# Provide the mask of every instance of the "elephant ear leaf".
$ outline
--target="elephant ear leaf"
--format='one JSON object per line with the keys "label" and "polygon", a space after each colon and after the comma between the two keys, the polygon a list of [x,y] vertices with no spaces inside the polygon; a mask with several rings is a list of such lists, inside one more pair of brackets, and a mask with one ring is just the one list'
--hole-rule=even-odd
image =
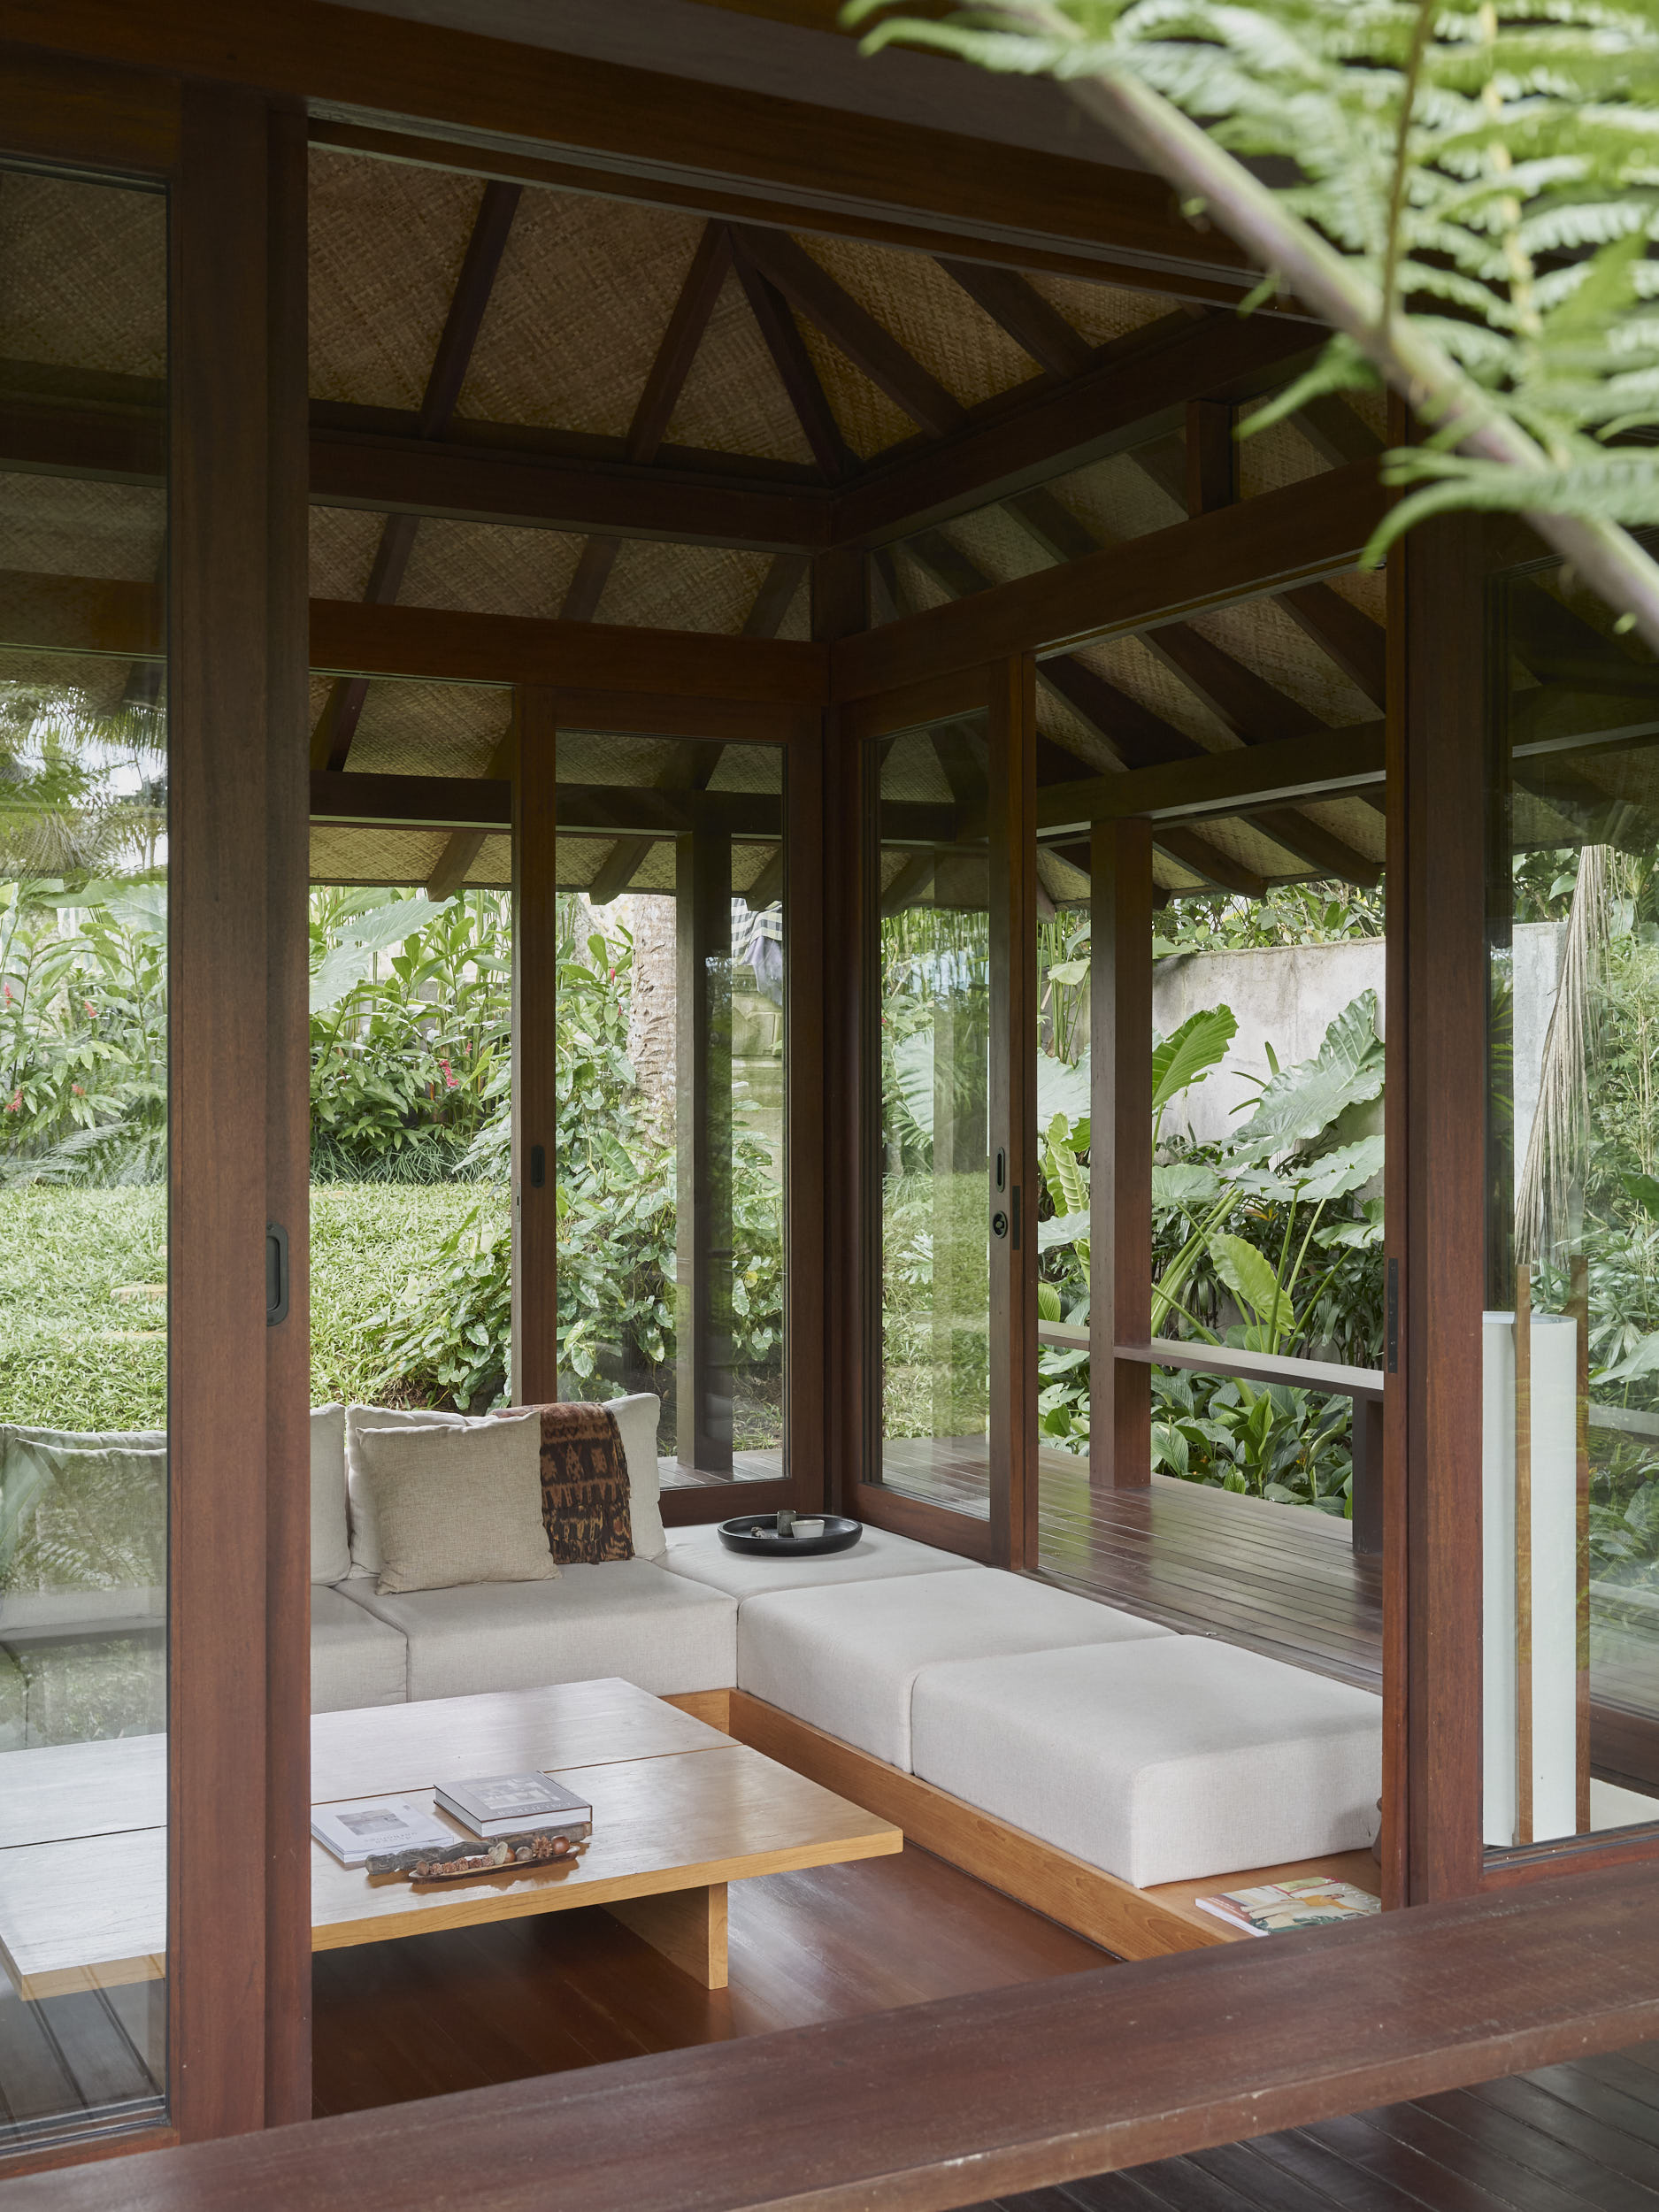
{"label": "elephant ear leaf", "polygon": [[1199,1080],[1224,1059],[1237,1030],[1236,1018],[1229,1007],[1224,1005],[1195,1012],[1154,1048],[1152,1058],[1152,1105],[1155,1115],[1174,1097]]}
{"label": "elephant ear leaf", "polygon": [[1624,1173],[1619,1178],[1630,1197],[1653,1219],[1659,1220],[1659,1180],[1649,1175],[1640,1173]]}
{"label": "elephant ear leaf", "polygon": [[1330,1025],[1315,1058],[1276,1073],[1263,1091],[1254,1113],[1239,1133],[1240,1147],[1260,1158],[1280,1156],[1318,1138],[1349,1106],[1374,1100],[1383,1088],[1385,1053],[1377,1028],[1378,1002],[1375,992],[1367,990],[1355,998]]}
{"label": "elephant ear leaf", "polygon": [[1224,1233],[1210,1239],[1210,1252],[1218,1274],[1248,1317],[1257,1324],[1265,1323],[1272,1313],[1278,1285],[1275,1271],[1263,1255],[1240,1237]]}

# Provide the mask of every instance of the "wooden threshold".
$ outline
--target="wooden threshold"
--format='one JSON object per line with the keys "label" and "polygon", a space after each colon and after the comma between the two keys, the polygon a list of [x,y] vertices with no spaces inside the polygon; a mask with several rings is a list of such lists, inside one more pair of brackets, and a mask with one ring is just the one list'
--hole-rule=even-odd
{"label": "wooden threshold", "polygon": [[1196,1908],[1198,1895],[1310,1875],[1343,1879],[1378,1893],[1381,1872],[1365,1851],[1140,1889],[739,1689],[727,1694],[726,1732],[898,1826],[913,1843],[1125,1960],[1142,1960],[1240,1941],[1257,1941]]}

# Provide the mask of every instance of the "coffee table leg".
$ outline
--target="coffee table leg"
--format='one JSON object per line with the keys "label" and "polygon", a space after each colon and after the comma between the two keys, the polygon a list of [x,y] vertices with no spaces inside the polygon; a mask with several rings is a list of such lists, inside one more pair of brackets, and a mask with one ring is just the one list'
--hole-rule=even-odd
{"label": "coffee table leg", "polygon": [[727,1986],[727,1886],[724,1883],[610,1902],[604,1909],[707,1988],[718,1989]]}

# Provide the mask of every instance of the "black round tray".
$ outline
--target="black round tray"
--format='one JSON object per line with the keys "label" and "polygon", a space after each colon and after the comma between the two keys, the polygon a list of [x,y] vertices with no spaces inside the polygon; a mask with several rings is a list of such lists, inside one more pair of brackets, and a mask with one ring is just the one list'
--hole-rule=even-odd
{"label": "black round tray", "polygon": [[720,1525],[718,1532],[721,1542],[728,1550],[741,1555],[779,1557],[805,1557],[840,1552],[855,1545],[862,1536],[863,1524],[842,1516],[824,1515],[824,1534],[815,1538],[782,1537],[777,1532],[775,1514],[739,1516]]}

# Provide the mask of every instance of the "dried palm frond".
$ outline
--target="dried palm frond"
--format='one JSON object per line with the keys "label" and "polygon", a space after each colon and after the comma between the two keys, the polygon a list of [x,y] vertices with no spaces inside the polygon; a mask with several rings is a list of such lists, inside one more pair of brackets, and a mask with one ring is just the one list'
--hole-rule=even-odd
{"label": "dried palm frond", "polygon": [[1550,1256],[1571,1237],[1571,1213],[1582,1204],[1589,1138],[1589,1070],[1594,1041],[1593,1003],[1621,887],[1619,857],[1610,846],[1584,848],[1567,923],[1561,972],[1545,1039],[1538,1100],[1514,1196],[1515,1260],[1523,1264]]}

